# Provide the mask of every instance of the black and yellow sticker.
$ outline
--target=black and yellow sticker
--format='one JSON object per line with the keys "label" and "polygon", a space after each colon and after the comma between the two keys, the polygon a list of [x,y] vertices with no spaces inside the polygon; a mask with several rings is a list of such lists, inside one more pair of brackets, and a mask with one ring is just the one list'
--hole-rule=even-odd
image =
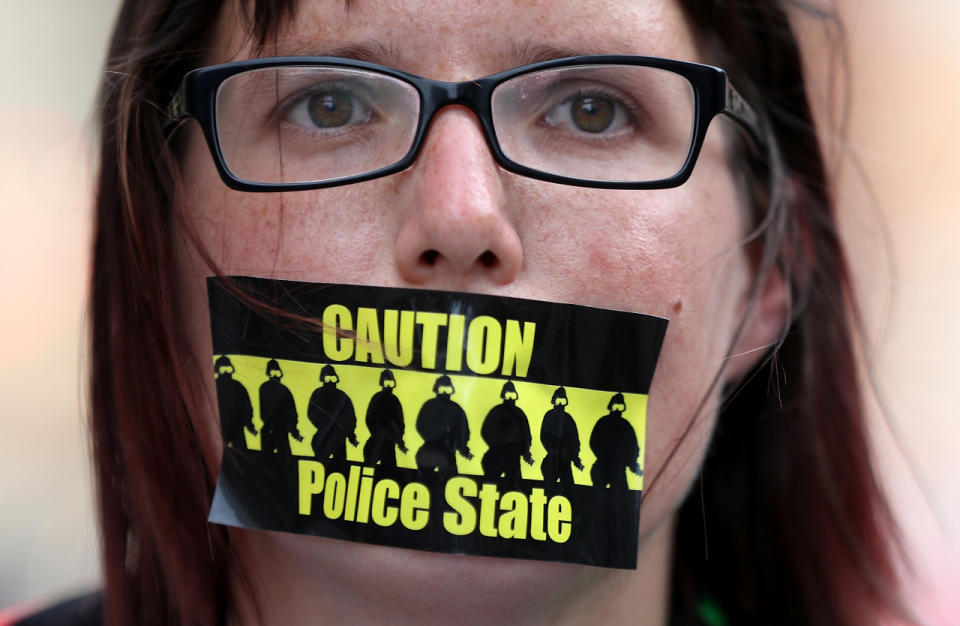
{"label": "black and yellow sticker", "polygon": [[635,568],[643,463],[647,395],[667,324],[663,318],[582,306],[452,292],[307,283],[240,277],[208,279],[215,381],[225,449],[210,522],[453,553],[562,561],[620,568]]}

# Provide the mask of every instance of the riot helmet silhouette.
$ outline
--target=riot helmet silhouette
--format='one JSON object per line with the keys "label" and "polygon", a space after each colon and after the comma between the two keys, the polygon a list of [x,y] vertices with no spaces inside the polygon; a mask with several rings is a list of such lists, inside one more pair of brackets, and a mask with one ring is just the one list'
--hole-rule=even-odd
{"label": "riot helmet silhouette", "polygon": [[464,411],[451,397],[455,391],[451,379],[446,375],[440,375],[433,386],[435,397],[428,399],[422,406],[416,419],[416,429],[425,442],[416,453],[416,460],[418,469],[451,473],[457,471],[455,454],[459,453],[468,460],[474,457],[468,446],[470,434],[469,425]]}
{"label": "riot helmet silhouette", "polygon": [[253,435],[257,434],[253,421],[253,411],[249,395],[243,384],[233,378],[235,369],[229,357],[222,355],[215,360],[214,368],[216,377],[216,390],[221,426],[221,430],[225,444],[230,447],[246,449],[246,441],[243,430],[247,430]]}
{"label": "riot helmet silhouette", "polygon": [[574,484],[571,466],[581,470],[583,466],[580,457],[580,439],[576,422],[566,410],[568,402],[565,388],[559,386],[554,392],[551,400],[552,408],[545,413],[541,424],[540,439],[547,453],[541,464],[541,473],[546,484],[553,485],[559,480],[560,484],[570,489]]}
{"label": "riot helmet silhouette", "polygon": [[283,373],[281,367],[276,359],[270,359],[266,366],[266,373],[268,377],[278,379],[283,377]]}
{"label": "riot helmet silhouette", "polygon": [[608,403],[608,414],[600,418],[594,427],[590,440],[590,446],[597,458],[591,470],[591,478],[594,487],[604,487],[609,486],[613,488],[626,489],[626,473],[628,469],[638,475],[642,474],[638,461],[639,447],[633,426],[622,415],[627,409],[623,393],[616,393]]}
{"label": "riot helmet silhouette", "polygon": [[331,458],[346,459],[346,441],[355,446],[359,445],[355,432],[356,428],[356,417],[353,403],[344,391],[336,387],[340,379],[332,365],[326,364],[321,369],[319,377],[321,385],[312,392],[308,407],[308,419],[317,428],[311,443],[315,456],[323,461]]}
{"label": "riot helmet silhouette", "polygon": [[214,371],[216,375],[224,374],[231,375],[234,373],[235,369],[229,357],[225,355],[222,355],[215,360]]}
{"label": "riot helmet silhouette", "polygon": [[326,364],[321,369],[319,379],[322,384],[331,384],[335,386],[339,381],[339,377],[336,372],[335,368],[331,364]]}
{"label": "riot helmet silhouette", "polygon": [[504,488],[518,487],[521,476],[520,458],[530,465],[533,461],[530,451],[531,441],[530,429],[527,415],[515,404],[519,397],[514,383],[508,380],[503,386],[500,394],[502,402],[490,409],[484,420],[481,430],[481,435],[488,447],[481,461],[485,476],[498,480],[502,478]]}
{"label": "riot helmet silhouette", "polygon": [[381,390],[374,394],[367,408],[366,421],[370,436],[364,447],[364,458],[367,465],[372,466],[378,464],[388,467],[396,467],[396,456],[394,448],[398,447],[402,452],[408,451],[403,441],[404,431],[404,419],[402,406],[394,391],[396,383],[392,370],[386,369],[380,373],[380,382]]}
{"label": "riot helmet silhouette", "polygon": [[441,375],[435,382],[433,388],[433,392],[438,395],[445,395],[449,396],[456,392],[451,379],[446,375]]}
{"label": "riot helmet silhouette", "polygon": [[393,374],[390,369],[386,369],[381,372],[379,385],[380,384],[381,388],[396,387],[396,382]]}
{"label": "riot helmet silhouette", "polygon": [[303,441],[297,425],[298,416],[294,399],[290,391],[281,381],[283,374],[282,370],[276,359],[270,359],[265,368],[268,380],[261,384],[259,391],[260,399],[260,410],[263,427],[261,431],[261,450],[270,453],[276,451],[281,454],[291,454],[288,434],[298,441]]}
{"label": "riot helmet silhouette", "polygon": [[622,393],[616,393],[611,399],[608,404],[607,410],[613,412],[620,414],[626,410],[626,406],[624,397]]}

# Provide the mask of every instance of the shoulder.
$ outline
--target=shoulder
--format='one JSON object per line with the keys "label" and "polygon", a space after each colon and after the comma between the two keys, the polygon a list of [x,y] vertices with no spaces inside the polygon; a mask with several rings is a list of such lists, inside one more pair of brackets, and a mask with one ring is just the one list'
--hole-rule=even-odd
{"label": "shoulder", "polygon": [[99,626],[102,622],[103,604],[101,592],[97,591],[63,600],[38,611],[21,617],[12,617],[8,622],[0,615],[0,626]]}

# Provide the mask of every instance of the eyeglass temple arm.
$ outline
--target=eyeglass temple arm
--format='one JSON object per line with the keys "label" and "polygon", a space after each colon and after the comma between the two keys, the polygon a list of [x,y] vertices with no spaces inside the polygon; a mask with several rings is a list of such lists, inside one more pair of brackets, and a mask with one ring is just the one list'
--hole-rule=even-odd
{"label": "eyeglass temple arm", "polygon": [[726,94],[723,112],[730,116],[744,128],[760,148],[766,149],[767,145],[766,133],[763,122],[756,111],[728,81],[726,85]]}
{"label": "eyeglass temple arm", "polygon": [[187,110],[186,103],[186,87],[182,84],[166,108],[166,119],[163,125],[166,132],[179,122],[190,115]]}

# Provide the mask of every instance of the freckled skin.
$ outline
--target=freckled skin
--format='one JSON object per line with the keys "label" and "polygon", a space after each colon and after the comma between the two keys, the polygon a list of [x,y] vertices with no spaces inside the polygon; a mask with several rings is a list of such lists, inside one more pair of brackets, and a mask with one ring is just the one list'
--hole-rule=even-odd
{"label": "freckled skin", "polygon": [[[728,351],[735,327],[744,314],[751,273],[738,241],[743,234],[743,215],[724,150],[720,119],[714,122],[692,178],[680,188],[650,191],[584,189],[531,180],[501,171],[492,160],[477,121],[467,109],[451,106],[435,118],[416,164],[400,174],[352,186],[283,194],[252,194],[228,190],[219,179],[197,126],[190,127],[183,169],[185,184],[179,203],[222,271],[299,280],[459,290],[632,310],[671,318],[649,401],[645,472],[648,481],[663,472],[655,487],[644,493],[638,571],[623,572],[544,562],[444,555],[260,531],[232,531],[257,568],[256,585],[266,595],[264,623],[307,623],[320,605],[329,621],[432,623],[551,622],[577,621],[587,615],[613,623],[662,623],[667,594],[672,516],[697,472],[714,419],[716,393],[667,468],[663,463],[689,422]],[[555,45],[588,53],[640,54],[703,61],[677,6],[666,0],[629,0],[472,3],[449,0],[351,3],[300,0],[296,16],[265,48],[271,54],[321,53],[339,45],[376,41],[392,53],[385,63],[416,74],[444,80],[463,80],[487,75],[524,63],[516,54],[526,43]],[[198,354],[209,346],[203,278],[211,273],[182,238],[184,305]],[[229,10],[221,18],[211,63],[256,56]],[[769,338],[748,333],[734,351],[757,347]],[[725,375],[738,376],[751,364],[741,359]],[[204,425],[218,437],[213,416]]]}

